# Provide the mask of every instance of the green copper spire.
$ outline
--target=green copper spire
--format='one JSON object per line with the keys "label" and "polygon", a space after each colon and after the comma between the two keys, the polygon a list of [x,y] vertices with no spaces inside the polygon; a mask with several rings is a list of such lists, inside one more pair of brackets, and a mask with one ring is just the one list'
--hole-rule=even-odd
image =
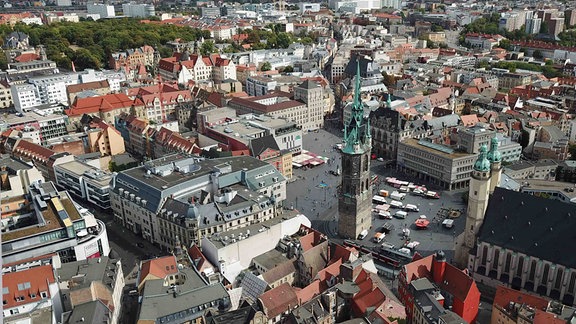
{"label": "green copper spire", "polygon": [[484,144],[480,147],[480,151],[477,159],[475,163],[474,164],[474,170],[481,172],[486,172],[490,171],[490,160],[489,162],[486,156],[487,154],[487,148]]}
{"label": "green copper spire", "polygon": [[501,162],[502,158],[501,152],[498,151],[498,147],[499,143],[498,140],[496,136],[492,138],[491,143],[490,150],[487,154],[487,158],[491,163],[500,162]]}
{"label": "green copper spire", "polygon": [[344,138],[345,146],[342,150],[348,153],[358,154],[367,151],[371,151],[371,138],[369,120],[364,118],[364,110],[360,95],[361,93],[360,58],[357,58],[357,66],[355,80],[354,97],[351,109],[351,116],[347,125],[345,125],[344,132]]}
{"label": "green copper spire", "polygon": [[392,108],[391,93],[388,93],[387,100],[387,108],[390,109]]}

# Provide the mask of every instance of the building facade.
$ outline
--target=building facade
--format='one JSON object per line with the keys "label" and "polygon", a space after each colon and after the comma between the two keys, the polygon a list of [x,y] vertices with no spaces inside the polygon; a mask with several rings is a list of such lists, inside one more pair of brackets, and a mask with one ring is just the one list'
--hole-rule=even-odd
{"label": "building facade", "polygon": [[59,164],[54,167],[56,184],[60,187],[65,189],[77,197],[83,200],[91,203],[103,209],[110,209],[110,198],[109,194],[110,186],[111,174],[103,171],[88,164],[77,161],[70,161],[70,162]]}
{"label": "building facade", "polygon": [[[128,229],[152,242],[168,248],[173,245],[172,231],[186,231],[182,237],[198,242],[205,236],[231,226],[245,226],[253,222],[258,222],[263,217],[274,217],[286,196],[286,179],[271,165],[248,156],[231,157],[208,160],[176,154],[147,162],[142,166],[120,172],[113,177],[110,194],[112,209],[116,220]],[[167,222],[181,224],[176,228]],[[226,208],[229,202],[236,202]]]}
{"label": "building facade", "polygon": [[[36,183],[30,188],[31,200],[17,213],[8,218],[2,219],[2,226],[5,231],[2,234],[3,263],[10,263],[51,253],[57,253],[63,263],[108,255],[110,251],[105,224],[97,219],[87,210],[76,205],[67,191],[58,191],[52,182],[40,183]],[[17,223],[27,221],[33,224],[25,227],[19,227]]]}
{"label": "building facade", "polygon": [[408,172],[419,178],[433,183],[447,190],[459,189],[468,187],[476,155],[472,154],[457,152],[453,149],[440,144],[433,143],[425,139],[418,140],[410,138],[399,143],[398,148],[397,163],[397,167],[401,170]]}

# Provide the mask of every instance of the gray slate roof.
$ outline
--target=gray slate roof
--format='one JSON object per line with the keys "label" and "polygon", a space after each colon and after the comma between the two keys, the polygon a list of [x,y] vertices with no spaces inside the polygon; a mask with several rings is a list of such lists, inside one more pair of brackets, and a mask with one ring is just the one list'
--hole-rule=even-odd
{"label": "gray slate roof", "polygon": [[479,232],[479,240],[555,263],[560,265],[564,265],[570,268],[576,268],[576,256],[573,251],[576,245],[576,235],[573,234],[576,227],[576,205],[555,200],[537,197],[527,194],[508,190],[497,187],[489,201],[483,224]]}
{"label": "gray slate roof", "polygon": [[194,269],[183,269],[180,274],[185,274],[186,280],[183,285],[178,286],[178,292],[175,296],[169,286],[165,286],[163,279],[146,281],[143,292],[142,302],[140,307],[139,320],[156,320],[166,316],[164,323],[180,323],[197,318],[204,314],[204,310],[199,310],[198,306],[208,304],[217,309],[220,305],[211,305],[212,301],[229,300],[229,296],[224,286],[220,283],[212,285],[207,285],[199,274]]}

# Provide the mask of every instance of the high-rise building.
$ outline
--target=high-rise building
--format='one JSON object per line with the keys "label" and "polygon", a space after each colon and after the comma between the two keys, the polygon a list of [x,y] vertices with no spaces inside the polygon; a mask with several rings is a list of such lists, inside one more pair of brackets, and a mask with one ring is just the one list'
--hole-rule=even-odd
{"label": "high-rise building", "polygon": [[344,146],[341,151],[342,161],[342,193],[339,199],[339,211],[338,232],[341,237],[352,238],[357,238],[362,231],[367,230],[371,227],[371,205],[370,201],[372,194],[372,190],[370,182],[370,171],[371,139],[370,126],[368,118],[364,117],[362,104],[360,98],[360,64],[357,60],[357,72],[355,78],[355,83],[354,98],[351,117],[349,122],[345,124],[344,133]]}
{"label": "high-rise building", "polygon": [[87,10],[88,14],[97,14],[102,18],[108,18],[115,17],[115,10],[113,5],[102,4],[98,3],[91,3],[87,4]]}
{"label": "high-rise building", "polygon": [[535,17],[534,18],[528,19],[526,20],[525,31],[526,33],[531,34],[538,34],[540,31],[542,20],[541,18]]}
{"label": "high-rise building", "polygon": [[552,18],[547,22],[548,24],[548,34],[552,36],[556,36],[561,33],[564,29],[564,18]]}
{"label": "high-rise building", "polygon": [[155,10],[154,5],[150,4],[125,3],[122,6],[123,13],[125,16],[132,17],[140,17],[144,18],[146,17],[155,16]]}
{"label": "high-rise building", "polygon": [[567,27],[576,25],[576,9],[569,9],[564,12],[565,20]]}

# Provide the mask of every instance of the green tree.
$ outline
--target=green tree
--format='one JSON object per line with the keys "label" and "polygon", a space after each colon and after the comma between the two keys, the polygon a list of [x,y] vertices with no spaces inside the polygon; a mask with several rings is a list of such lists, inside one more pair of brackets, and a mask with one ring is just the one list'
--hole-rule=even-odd
{"label": "green tree", "polygon": [[500,40],[499,47],[504,49],[507,50],[512,50],[512,46],[511,41],[507,39]]}
{"label": "green tree", "polygon": [[286,66],[283,70],[284,73],[290,73],[294,72],[294,68],[291,66]]}
{"label": "green tree", "polygon": [[487,69],[491,67],[489,62],[486,60],[479,60],[477,66],[478,68],[482,68]]}
{"label": "green tree", "polygon": [[444,31],[444,28],[442,26],[435,24],[434,23],[431,27],[431,30],[434,32],[439,32]]}
{"label": "green tree", "polygon": [[5,53],[1,48],[0,51],[0,69],[4,70],[7,69],[7,65],[8,63],[7,58]]}
{"label": "green tree", "polygon": [[214,45],[214,42],[210,40],[206,40],[208,41],[204,41],[200,47],[200,53],[203,55],[208,55],[213,53],[216,52],[216,49]]}
{"label": "green tree", "polygon": [[384,71],[382,73],[383,78],[383,82],[386,87],[391,87],[395,86],[397,81],[393,74],[392,76]]}
{"label": "green tree", "polygon": [[268,62],[264,62],[261,67],[260,70],[263,71],[268,71],[272,69],[270,68],[272,68],[270,63]]}
{"label": "green tree", "polygon": [[576,144],[570,144],[568,149],[569,151],[570,156],[570,160],[576,160]]}
{"label": "green tree", "polygon": [[532,54],[532,57],[536,59],[542,59],[543,57],[543,55],[541,51],[537,49],[538,50],[534,50]]}
{"label": "green tree", "polygon": [[279,48],[288,48],[293,42],[293,40],[290,34],[283,32],[282,32],[278,34],[277,40],[277,44]]}

